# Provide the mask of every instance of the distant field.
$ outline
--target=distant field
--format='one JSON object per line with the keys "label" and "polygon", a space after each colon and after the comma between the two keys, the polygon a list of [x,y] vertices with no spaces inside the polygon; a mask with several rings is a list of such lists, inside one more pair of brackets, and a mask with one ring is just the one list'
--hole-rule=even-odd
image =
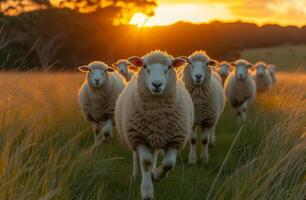
{"label": "distant field", "polygon": [[242,57],[254,63],[258,61],[264,61],[268,63],[272,63],[276,64],[279,68],[281,70],[287,70],[291,71],[292,70],[301,69],[306,70],[306,46],[281,46],[279,47],[263,48],[246,50],[242,53]]}
{"label": "distant field", "polygon": [[[139,180],[136,184],[131,181],[132,163],[131,152],[116,138],[109,143],[102,144],[97,148],[93,148],[93,135],[88,124],[83,118],[77,104],[77,92],[84,78],[82,74],[58,73],[1,73],[0,81],[0,200],[90,200],[99,199],[122,200],[131,200],[140,199],[139,188]],[[187,165],[188,145],[178,158],[175,168],[166,180],[155,185],[156,200],[163,199],[187,200],[220,199],[255,199],[292,200],[303,199],[306,194],[305,180],[306,152],[305,122],[306,102],[306,74],[290,73],[279,73],[278,78],[278,85],[267,94],[260,95],[250,112],[249,119],[238,136],[239,127],[235,120],[233,111],[227,107],[217,128],[216,146],[210,150],[210,164],[191,166]],[[237,140],[227,160],[224,160],[236,136]]]}

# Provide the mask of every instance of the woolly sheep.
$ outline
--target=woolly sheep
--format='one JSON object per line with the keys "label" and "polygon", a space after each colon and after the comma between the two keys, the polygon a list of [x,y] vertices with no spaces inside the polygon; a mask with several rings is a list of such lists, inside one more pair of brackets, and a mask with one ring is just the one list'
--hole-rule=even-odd
{"label": "woolly sheep", "polygon": [[220,76],[222,80],[222,84],[223,86],[227,77],[230,73],[232,71],[233,67],[230,63],[226,61],[221,61],[223,62],[220,62],[216,70],[216,71]]}
{"label": "woolly sheep", "polygon": [[182,78],[185,83],[185,85],[191,96],[194,104],[195,109],[195,113],[194,128],[190,140],[190,144],[189,163],[194,165],[197,161],[196,148],[196,140],[197,136],[196,131],[199,130],[201,131],[202,148],[200,158],[202,162],[208,162],[209,155],[208,152],[208,143],[213,146],[214,138],[215,128],[224,109],[225,105],[225,96],[222,84],[214,74],[213,66],[217,64],[214,60],[211,60],[209,56],[208,57],[204,51],[197,51],[187,58],[189,64],[185,67]]}
{"label": "woolly sheep", "polygon": [[118,68],[119,73],[123,76],[124,76],[124,77],[127,82],[131,79],[134,74],[134,72],[133,71],[129,69],[129,65],[128,61],[124,59],[121,59],[119,60],[115,63],[113,65],[117,70]]}
{"label": "woolly sheep", "polygon": [[275,65],[271,64],[269,65],[268,66],[268,72],[269,72],[272,79],[272,84],[273,86],[276,82],[276,74],[275,76],[276,69]]}
{"label": "woolly sheep", "polygon": [[83,84],[79,92],[79,103],[82,111],[87,120],[91,123],[93,130],[95,138],[95,144],[99,143],[98,142],[100,133],[101,133],[104,141],[112,136],[112,131],[114,110],[116,101],[120,93],[123,89],[125,85],[124,79],[112,68],[107,66],[104,62],[94,61],[88,65],[79,67],[79,71],[87,73],[85,82]]}
{"label": "woolly sheep", "polygon": [[240,59],[235,62],[231,63],[234,67],[234,71],[230,73],[228,77],[225,82],[225,93],[228,100],[230,104],[235,110],[238,117],[238,122],[240,122],[245,121],[246,117],[246,114],[249,106],[252,104],[256,97],[256,84],[254,80],[248,70],[248,69],[252,67],[252,65],[247,61],[243,59]]}
{"label": "woolly sheep", "polygon": [[257,91],[258,92],[264,92],[268,90],[272,85],[272,78],[270,74],[267,69],[267,64],[263,62],[258,62],[254,65],[254,69],[255,69],[252,75],[256,83]]}
{"label": "woolly sheep", "polygon": [[[124,138],[128,146],[133,152],[133,177],[136,178],[139,174],[140,169],[142,175],[141,188],[142,199],[153,199],[154,190],[152,180],[158,181],[165,178],[167,174],[175,165],[177,154],[183,148],[191,133],[192,129],[194,110],[192,100],[188,92],[181,81],[177,80],[176,73],[174,69],[185,63],[185,60],[181,58],[173,58],[165,52],[158,51],[154,51],[142,57],[131,57],[127,60],[134,66],[140,68],[139,72],[130,81],[119,97],[117,103],[115,110],[115,120],[119,134]],[[165,153],[161,166],[156,168],[157,151],[162,149]]]}

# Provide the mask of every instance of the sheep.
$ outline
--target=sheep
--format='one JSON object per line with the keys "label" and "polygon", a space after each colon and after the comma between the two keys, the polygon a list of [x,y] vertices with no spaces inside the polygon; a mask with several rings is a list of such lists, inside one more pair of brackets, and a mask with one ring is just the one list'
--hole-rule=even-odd
{"label": "sheep", "polygon": [[216,70],[217,72],[221,77],[222,81],[222,85],[224,86],[225,81],[227,77],[230,73],[232,71],[233,67],[230,63],[226,61],[221,61]]}
{"label": "sheep", "polygon": [[214,75],[216,74],[213,70],[213,66],[218,64],[213,60],[203,51],[197,51],[187,58],[188,62],[184,69],[183,74],[182,80],[184,81],[185,85],[191,96],[194,104],[195,110],[195,117],[192,135],[191,134],[190,142],[189,163],[194,165],[197,161],[196,148],[197,131],[201,133],[202,147],[200,159],[203,163],[207,163],[209,158],[208,149],[208,145],[213,145],[215,138],[215,128],[225,107],[225,96],[221,81],[218,79],[219,75]]}
{"label": "sheep", "polygon": [[230,73],[225,82],[225,93],[230,105],[235,109],[239,123],[244,122],[246,119],[247,111],[249,107],[254,101],[256,97],[256,84],[254,80],[248,70],[253,65],[244,59],[240,59],[231,63],[234,67],[234,71]]}
{"label": "sheep", "polygon": [[[174,58],[165,52],[159,51],[153,51],[142,57],[131,57],[127,60],[134,66],[140,68],[138,72],[128,83],[126,87],[118,98],[115,110],[115,120],[119,134],[133,152],[133,179],[138,177],[140,169],[142,174],[141,189],[141,193],[142,199],[153,199],[154,191],[152,180],[157,181],[164,179],[175,164],[178,152],[182,150],[191,133],[192,129],[194,110],[192,100],[188,92],[181,81],[177,80],[176,73],[174,69],[185,63],[185,60],[181,58]],[[162,150],[165,152],[161,166],[155,168],[158,150]]]}
{"label": "sheep", "polygon": [[272,85],[274,85],[275,84],[277,80],[276,81],[276,77],[275,73],[276,69],[275,65],[271,64],[269,65],[268,66],[268,72],[269,72],[272,79]]}
{"label": "sheep", "polygon": [[107,141],[109,137],[112,137],[113,118],[115,105],[117,99],[120,93],[123,89],[125,87],[125,83],[123,77],[117,73],[114,69],[108,66],[104,63],[99,61],[94,61],[88,65],[80,66],[79,70],[86,73],[86,79],[80,89],[79,94],[79,104],[83,113],[85,117],[91,124],[94,134],[95,140],[95,144],[98,144],[100,132],[102,134],[103,141]]}
{"label": "sheep", "polygon": [[127,82],[131,79],[134,74],[134,72],[133,71],[129,69],[129,65],[128,61],[124,59],[122,59],[118,60],[116,63],[115,62],[112,66],[117,69],[118,69],[119,73],[123,76],[124,76],[124,77]]}
{"label": "sheep", "polygon": [[272,78],[270,74],[267,69],[267,64],[263,62],[258,62],[254,65],[254,69],[255,69],[252,75],[256,83],[257,91],[258,92],[264,92],[271,88],[272,84]]}

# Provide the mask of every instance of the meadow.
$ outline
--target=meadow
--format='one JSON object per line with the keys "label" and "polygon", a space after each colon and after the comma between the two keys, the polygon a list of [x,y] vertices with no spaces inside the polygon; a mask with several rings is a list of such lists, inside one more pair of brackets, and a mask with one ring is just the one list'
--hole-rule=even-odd
{"label": "meadow", "polygon": [[[140,199],[139,183],[134,183],[131,178],[132,166],[132,154],[116,136],[111,142],[101,144],[97,147],[93,146],[93,135],[88,123],[84,120],[77,103],[77,96],[78,90],[83,80],[83,74],[73,73],[53,73],[43,72],[15,73],[0,73],[0,200],[43,200],[52,199],[56,200],[129,199]],[[305,199],[306,193],[306,83],[306,74],[297,71],[293,73],[278,73],[278,84],[267,94],[259,95],[249,114],[247,122],[241,127],[236,123],[233,110],[227,106],[216,132],[217,139],[215,147],[210,149],[210,159],[209,164],[192,166],[187,165],[188,145],[178,158],[176,166],[167,179],[155,185],[156,199],[287,199]]]}
{"label": "meadow", "polygon": [[305,69],[306,61],[306,46],[304,45],[285,45],[281,46],[278,46],[274,47],[264,48],[248,49],[243,51],[241,56],[249,61],[254,63],[259,60],[263,60],[268,63],[272,63],[278,66],[278,69],[284,71],[293,71],[297,68],[306,70]]}

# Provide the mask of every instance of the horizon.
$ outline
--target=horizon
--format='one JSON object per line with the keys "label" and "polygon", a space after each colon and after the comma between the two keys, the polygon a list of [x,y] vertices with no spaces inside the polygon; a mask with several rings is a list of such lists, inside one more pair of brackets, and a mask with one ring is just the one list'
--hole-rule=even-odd
{"label": "horizon", "polygon": [[290,2],[283,0],[274,0],[269,2],[261,0],[254,3],[246,1],[237,0],[229,2],[222,0],[213,1],[209,0],[157,0],[157,6],[155,10],[155,14],[151,17],[148,16],[140,12],[135,13],[129,23],[129,24],[141,27],[164,26],[171,25],[181,21],[196,24],[208,23],[214,21],[229,22],[240,21],[248,23],[254,23],[260,26],[267,24],[276,24],[282,26],[293,26],[302,27],[306,25],[306,1],[302,2],[298,0],[291,0]]}

